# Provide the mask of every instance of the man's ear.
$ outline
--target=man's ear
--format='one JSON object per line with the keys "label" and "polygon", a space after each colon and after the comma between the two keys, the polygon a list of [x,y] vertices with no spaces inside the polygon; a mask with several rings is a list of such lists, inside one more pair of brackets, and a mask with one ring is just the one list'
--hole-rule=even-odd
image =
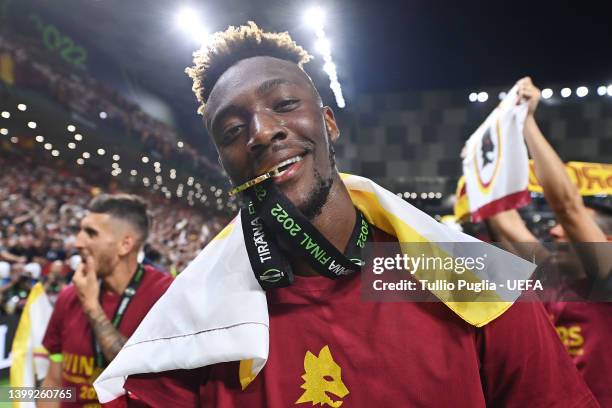
{"label": "man's ear", "polygon": [[335,118],[333,111],[329,106],[323,106],[323,112],[326,129],[330,139],[334,143],[337,141],[340,135],[340,132],[337,124]]}
{"label": "man's ear", "polygon": [[127,234],[123,236],[119,242],[119,251],[118,251],[120,256],[124,256],[131,252],[135,247],[137,245],[137,241],[133,234]]}

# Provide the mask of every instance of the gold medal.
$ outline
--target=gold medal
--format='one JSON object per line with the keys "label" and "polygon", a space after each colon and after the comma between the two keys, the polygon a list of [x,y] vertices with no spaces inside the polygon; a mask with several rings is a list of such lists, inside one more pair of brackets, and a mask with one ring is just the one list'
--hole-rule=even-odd
{"label": "gold medal", "polygon": [[269,178],[271,178],[274,172],[267,172],[234,188],[229,191],[229,196],[232,196],[253,186],[260,183]]}

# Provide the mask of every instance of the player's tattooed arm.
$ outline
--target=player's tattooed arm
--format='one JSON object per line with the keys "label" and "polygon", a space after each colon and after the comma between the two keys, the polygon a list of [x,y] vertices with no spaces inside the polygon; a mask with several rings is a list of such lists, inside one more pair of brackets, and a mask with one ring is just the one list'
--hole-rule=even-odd
{"label": "player's tattooed arm", "polygon": [[113,360],[126,342],[127,338],[118,331],[107,317],[101,307],[95,307],[97,308],[86,309],[86,313],[95,336],[105,358],[109,362]]}

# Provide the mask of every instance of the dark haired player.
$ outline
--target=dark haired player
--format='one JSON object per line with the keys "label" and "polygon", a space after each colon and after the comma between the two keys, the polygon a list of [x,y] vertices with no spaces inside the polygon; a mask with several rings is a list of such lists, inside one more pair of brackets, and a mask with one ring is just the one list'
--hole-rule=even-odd
{"label": "dark haired player", "polygon": [[[42,344],[50,354],[51,362],[47,376],[43,383],[43,387],[76,387],[76,402],[61,402],[62,407],[99,406],[95,391],[92,385],[97,376],[116,355],[152,306],[172,282],[172,278],[150,267],[139,264],[137,259],[139,251],[147,239],[149,224],[145,203],[138,197],[130,195],[100,195],[91,201],[88,213],[81,222],[81,228],[77,236],[76,245],[84,261],[78,267],[73,278],[73,284],[63,289],[58,298]],[[59,403],[49,403],[45,406],[59,405]]]}

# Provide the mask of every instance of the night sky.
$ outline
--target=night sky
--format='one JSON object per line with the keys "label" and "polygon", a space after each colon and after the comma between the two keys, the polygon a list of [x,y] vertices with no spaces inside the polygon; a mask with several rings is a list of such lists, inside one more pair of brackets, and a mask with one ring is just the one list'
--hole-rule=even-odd
{"label": "night sky", "polygon": [[470,1],[442,2],[413,0],[402,2],[385,2],[386,6],[375,6],[366,1],[354,7],[354,18],[349,27],[355,40],[348,42],[352,60],[366,62],[353,64],[356,86],[364,92],[441,88],[468,88],[474,86],[509,85],[520,76],[530,74],[539,83],[567,82],[571,85],[583,81],[597,83],[612,79],[612,54],[610,50],[612,35],[612,11],[610,6],[588,7],[588,2],[572,2],[573,6],[565,5],[561,2],[549,3],[535,0],[530,2]]}
{"label": "night sky", "polygon": [[[520,76],[531,75],[537,85],[560,84],[570,86],[612,84],[612,2],[574,2],[570,5],[559,2],[525,1],[387,1],[337,0],[317,2],[327,11],[325,30],[332,44],[332,54],[350,107],[350,97],[363,93],[404,92],[448,88],[476,90],[490,86],[509,88]],[[113,80],[126,91],[136,85],[158,96],[174,109],[177,126],[188,135],[202,132],[190,81],[182,72],[191,61],[191,53],[196,47],[174,25],[174,17],[181,5],[189,5],[199,12],[211,32],[252,19],[265,29],[273,31],[289,30],[294,39],[312,52],[315,35],[303,22],[302,14],[310,6],[317,3],[311,0],[215,0],[190,2],[147,0],[128,2],[121,0],[0,0],[9,3],[14,26],[21,30],[28,27],[22,16],[35,12],[90,50],[89,72],[96,77]],[[327,89],[328,81],[321,69],[322,62],[315,60],[308,68],[320,88]]]}

